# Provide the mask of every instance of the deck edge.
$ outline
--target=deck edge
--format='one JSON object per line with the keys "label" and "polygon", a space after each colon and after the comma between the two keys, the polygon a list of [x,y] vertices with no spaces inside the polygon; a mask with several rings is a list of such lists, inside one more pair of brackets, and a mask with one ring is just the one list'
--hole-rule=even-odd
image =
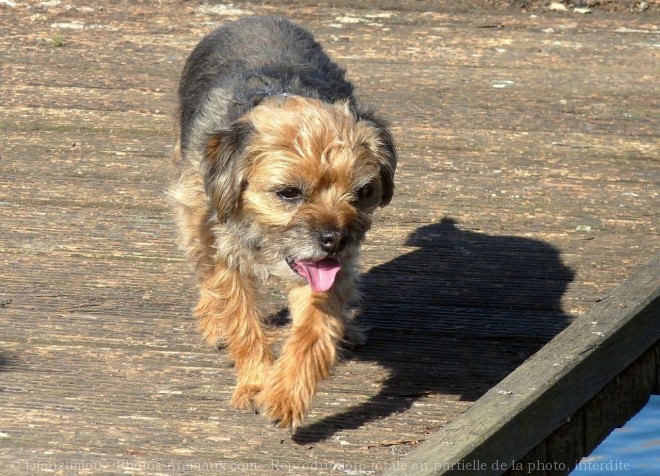
{"label": "deck edge", "polygon": [[[660,340],[660,253],[558,335],[538,352],[483,396],[467,411],[445,426],[416,449],[400,460],[396,467],[384,473],[386,476],[475,474],[480,475],[502,474],[540,445],[543,441],[564,424],[611,382]],[[659,384],[654,381],[650,387],[650,391]]]}

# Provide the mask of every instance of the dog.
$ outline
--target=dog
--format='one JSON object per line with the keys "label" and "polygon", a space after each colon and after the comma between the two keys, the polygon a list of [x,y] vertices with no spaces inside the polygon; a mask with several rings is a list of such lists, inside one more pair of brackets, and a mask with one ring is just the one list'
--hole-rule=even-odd
{"label": "dog", "polygon": [[[397,159],[394,142],[387,124],[371,110],[362,107],[353,95],[353,85],[345,79],[345,70],[334,64],[309,32],[284,18],[259,15],[230,22],[213,31],[196,46],[185,63],[178,89],[179,102],[173,158],[177,176],[170,190],[181,246],[195,267],[200,296],[194,311],[207,344],[224,346],[234,363],[238,381],[230,403],[235,408],[256,410],[281,428],[295,428],[304,421],[319,382],[330,375],[344,342],[361,343],[362,333],[347,317],[349,303],[357,298],[359,248],[372,224],[372,213],[392,200]],[[272,340],[257,302],[261,287],[271,282],[279,283],[287,294],[292,328],[276,360],[270,346]]]}

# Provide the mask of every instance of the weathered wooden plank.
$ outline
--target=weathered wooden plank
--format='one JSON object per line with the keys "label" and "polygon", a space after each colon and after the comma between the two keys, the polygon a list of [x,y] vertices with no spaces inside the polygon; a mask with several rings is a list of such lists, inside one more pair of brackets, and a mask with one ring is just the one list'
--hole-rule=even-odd
{"label": "weathered wooden plank", "polygon": [[659,345],[656,349],[656,384],[654,388],[654,394],[658,395],[659,393],[660,395],[660,347]]}
{"label": "weathered wooden plank", "polygon": [[578,461],[586,454],[584,438],[584,428],[587,417],[582,411],[578,411],[570,417],[569,423],[561,426],[546,438],[544,442],[546,455],[546,459],[542,460],[528,461],[527,471],[531,475],[536,475],[539,471],[549,476],[564,476],[568,474],[569,468],[573,468]]}
{"label": "weathered wooden plank", "polygon": [[492,389],[463,415],[450,423],[401,461],[402,470],[385,472],[390,475],[400,474],[461,474],[460,465],[475,461],[479,463],[471,474],[498,474],[507,469],[557,428],[643,352],[660,340],[660,256],[656,256],[653,260],[560,334],[524,364]]}
{"label": "weathered wooden plank", "polygon": [[[65,2],[19,2],[13,7],[0,3],[0,295],[0,472],[131,473],[376,474],[460,413],[658,250],[657,95],[651,86],[657,76],[657,13],[603,12],[585,16],[549,14],[532,2],[529,11],[491,8],[493,2],[371,1],[298,2],[294,12],[288,4],[236,3],[233,7],[205,2],[161,2],[72,0]],[[400,153],[396,201],[380,213],[363,254],[366,300],[357,320],[370,327],[368,346],[355,352],[321,388],[307,426],[291,436],[268,428],[261,417],[228,408],[233,374],[225,354],[202,346],[190,310],[196,298],[189,271],[175,247],[172,220],[162,193],[167,187],[173,96],[182,62],[198,40],[220,23],[251,13],[283,13],[310,28],[332,56],[347,68],[362,100],[380,110],[392,123]],[[273,312],[281,311],[282,296],[270,292],[265,299]],[[287,332],[282,313],[277,313],[277,337]]]}
{"label": "weathered wooden plank", "polygon": [[[615,428],[621,426],[645,405],[655,383],[656,355],[660,348],[659,342],[653,348],[642,355],[620,374],[606,385],[600,392],[548,437],[523,458],[515,463],[505,474],[511,476],[525,474],[544,475],[548,474],[559,475],[567,475]],[[625,461],[628,470],[634,471],[639,468],[634,460]]]}
{"label": "weathered wooden plank", "polygon": [[[589,306],[602,297],[622,274],[613,274],[606,280],[599,280],[599,267],[613,268],[625,255],[619,250],[600,249],[599,265],[583,273],[584,282],[571,282],[571,273],[558,262],[554,251],[531,244],[525,251],[524,242],[515,245],[508,236],[494,241],[492,237],[483,237],[469,246],[458,233],[428,249],[405,247],[395,243],[373,243],[365,248],[363,287],[365,291],[364,323],[371,326],[434,330],[447,324],[458,329],[473,329],[481,333],[496,332],[500,335],[552,336],[572,319],[567,310]],[[43,223],[21,226],[4,236],[9,242],[0,239],[1,264],[12,270],[12,277],[6,281],[7,289],[17,290],[37,283],[43,289],[56,288],[61,283],[69,283],[81,307],[92,300],[96,306],[100,296],[110,292],[119,297],[128,283],[146,294],[180,292],[192,283],[187,266],[172,242],[173,232],[168,220],[128,218],[105,210],[103,219],[96,219],[98,213],[66,218],[65,222],[53,222],[51,218],[44,218]],[[377,317],[382,312],[399,314],[411,306],[396,295],[387,294],[390,288],[414,297],[417,320],[389,321]],[[431,256],[443,256],[442,265],[431,265]],[[483,277],[483,268],[489,268],[490,278]],[[114,295],[110,294],[103,301],[112,304]],[[109,291],[98,290],[93,287],[105,286]],[[145,281],[144,273],[151,273],[152,277]],[[487,307],[489,311],[485,316],[481,310]],[[48,270],[38,277],[39,270]],[[94,298],[87,295],[92,289]]]}
{"label": "weathered wooden plank", "polygon": [[[655,386],[656,363],[655,359],[660,346],[658,342],[654,347],[647,351],[609,384],[581,410],[584,414],[584,431],[581,439],[585,448],[584,456],[597,447],[613,429],[622,426],[646,404]],[[573,459],[570,463],[574,463],[578,459]]]}
{"label": "weathered wooden plank", "polygon": [[[62,461],[63,455],[111,465],[119,454],[136,452],[129,461],[160,462],[187,457],[188,462],[225,460],[252,462],[265,473],[270,469],[271,458],[281,462],[287,473],[300,474],[303,465],[313,463],[331,465],[340,462],[359,462],[371,469],[368,455],[375,452],[374,461],[392,460],[396,457],[381,442],[396,441],[408,432],[411,425],[438,425],[430,415],[448,401],[447,397],[421,401],[405,415],[399,415],[388,422],[373,420],[350,432],[341,432],[329,441],[330,447],[318,452],[313,431],[322,433],[324,426],[314,429],[314,424],[340,412],[343,408],[364,405],[379,392],[379,382],[387,379],[387,371],[377,365],[349,362],[338,368],[333,382],[322,385],[310,419],[311,429],[306,435],[305,448],[301,448],[286,435],[263,424],[260,416],[234,410],[227,405],[234,376],[226,359],[202,347],[162,346],[147,347],[139,344],[145,336],[133,340],[129,334],[125,343],[100,342],[91,345],[83,339],[71,338],[67,341],[48,343],[33,339],[27,344],[4,344],[5,351],[13,358],[6,375],[12,380],[3,386],[3,447],[16,460]],[[52,458],[46,455],[30,459],[29,448],[44,441],[59,442]],[[36,439],[26,420],[32,425],[47,424]],[[38,401],[25,397],[40,388]],[[370,374],[370,385],[364,385],[364,373]],[[466,406],[458,402],[453,411]],[[393,402],[391,411],[396,411],[398,404]],[[81,457],[81,448],[90,456]]]}

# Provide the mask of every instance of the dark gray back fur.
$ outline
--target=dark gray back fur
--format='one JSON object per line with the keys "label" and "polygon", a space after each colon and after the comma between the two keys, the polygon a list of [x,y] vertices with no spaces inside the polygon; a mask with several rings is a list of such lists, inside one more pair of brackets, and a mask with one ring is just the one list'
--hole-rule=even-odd
{"label": "dark gray back fur", "polygon": [[[216,118],[210,122],[218,129],[226,127],[256,105],[266,96],[286,93],[319,99],[329,102],[347,98],[354,106],[353,85],[344,78],[345,71],[331,61],[310,33],[284,18],[268,16],[247,17],[224,25],[205,37],[196,47],[185,64],[179,86],[181,146],[185,150],[190,139],[191,130],[199,114],[212,114]],[[215,132],[207,129],[206,134]]]}

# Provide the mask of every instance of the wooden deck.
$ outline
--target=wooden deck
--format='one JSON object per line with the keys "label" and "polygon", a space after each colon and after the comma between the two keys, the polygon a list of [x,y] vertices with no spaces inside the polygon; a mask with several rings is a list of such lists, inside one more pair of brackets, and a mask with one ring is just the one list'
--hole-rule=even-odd
{"label": "wooden deck", "polygon": [[[295,9],[276,3],[151,2],[29,1],[0,2],[0,467],[0,474],[120,474],[379,474],[460,415],[578,317],[583,315],[658,252],[660,166],[659,7],[655,1],[648,10],[597,8],[590,14],[514,8],[482,8],[486,0],[439,8],[434,2],[364,1],[362,9],[299,2]],[[284,13],[311,29],[357,85],[359,97],[390,118],[401,154],[393,205],[381,211],[363,253],[365,301],[356,318],[369,329],[369,342],[338,367],[333,378],[322,385],[307,424],[293,434],[270,427],[262,417],[228,407],[234,376],[226,355],[203,346],[190,313],[196,294],[190,273],[174,243],[174,227],[164,195],[168,183],[174,91],[183,60],[198,40],[215,26],[243,14]],[[268,303],[280,336],[286,332],[281,297],[274,293]]]}
{"label": "wooden deck", "polygon": [[[644,407],[652,393],[660,393],[660,255],[619,286],[478,400],[468,411],[454,419],[399,462],[386,475],[436,476],[461,475],[496,475],[506,471],[506,476],[539,475],[565,475],[585,456],[590,454],[614,428],[621,426]],[[612,468],[613,460],[595,460],[582,463],[585,469],[610,473],[630,471],[634,474],[652,474],[657,467],[641,466],[638,461],[624,456],[617,459],[618,471]]]}

